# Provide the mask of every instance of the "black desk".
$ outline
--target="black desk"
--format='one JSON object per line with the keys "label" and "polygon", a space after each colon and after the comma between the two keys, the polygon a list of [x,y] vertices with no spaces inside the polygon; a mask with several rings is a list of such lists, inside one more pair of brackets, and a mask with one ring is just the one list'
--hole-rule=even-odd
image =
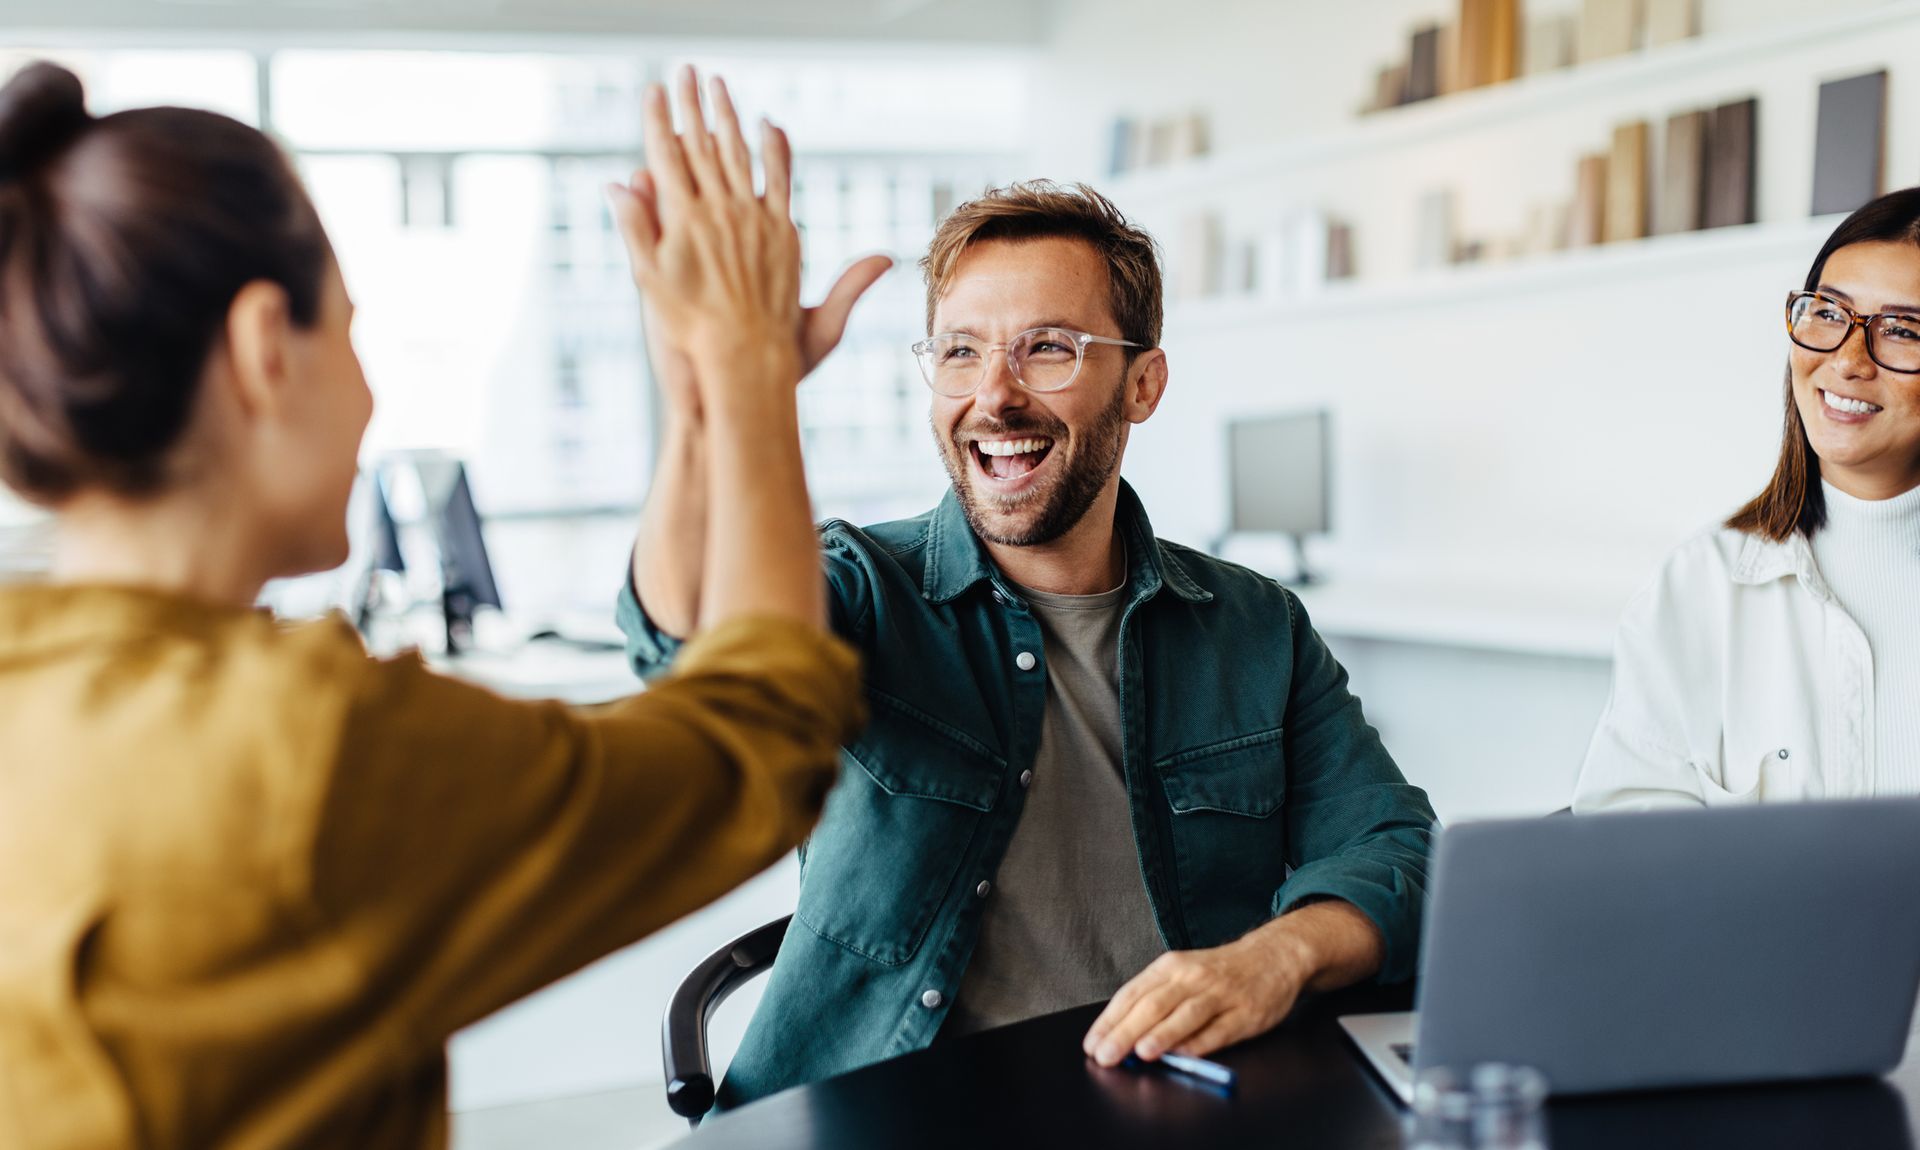
{"label": "black desk", "polygon": [[[1089,1146],[1109,1150],[1178,1147],[1284,1147],[1288,1150],[1399,1148],[1403,1140],[1401,1109],[1348,1044],[1335,1019],[1342,1013],[1406,1008],[1408,991],[1346,991],[1306,1005],[1276,1031],[1219,1055],[1241,1075],[1238,1090],[1230,1097],[1172,1074],[1099,1069],[1081,1055],[1080,1040],[1100,1008],[1078,1008],[956,1041],[772,1097],[714,1118],[678,1145],[694,1150],[813,1148],[837,1150],[888,1147],[1006,1150]],[[1842,1147],[1852,1150],[1912,1147],[1905,1096],[1885,1081],[1683,1092],[1556,1102],[1548,1108],[1552,1150],[1730,1147],[1758,1150]]]}

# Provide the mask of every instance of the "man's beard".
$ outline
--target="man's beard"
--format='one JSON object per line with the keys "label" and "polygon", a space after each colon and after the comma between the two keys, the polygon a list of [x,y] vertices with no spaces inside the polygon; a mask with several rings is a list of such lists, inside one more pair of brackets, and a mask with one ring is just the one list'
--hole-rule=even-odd
{"label": "man's beard", "polygon": [[[965,516],[974,533],[986,542],[1010,546],[1032,546],[1051,543],[1079,524],[1119,467],[1125,416],[1125,387],[1116,390],[1113,401],[1099,413],[1085,435],[1075,438],[1075,452],[1052,482],[1007,501],[984,501],[977,497],[971,465],[972,449],[935,429],[942,457]],[[981,435],[1015,437],[1026,434],[1050,437],[1058,451],[1064,439],[1065,424],[1035,420],[973,427]],[[993,529],[984,502],[1002,515],[1017,514],[1038,506],[1027,527],[1010,532]]]}

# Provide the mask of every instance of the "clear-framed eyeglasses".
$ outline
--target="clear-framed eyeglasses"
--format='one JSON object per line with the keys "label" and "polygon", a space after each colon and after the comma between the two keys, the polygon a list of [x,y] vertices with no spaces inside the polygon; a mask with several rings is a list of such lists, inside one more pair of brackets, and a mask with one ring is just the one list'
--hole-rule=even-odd
{"label": "clear-framed eyeglasses", "polygon": [[1814,352],[1833,352],[1845,344],[1856,327],[1865,329],[1867,356],[1879,367],[1899,374],[1920,374],[1920,315],[1893,313],[1859,314],[1847,305],[1820,292],[1792,291],[1787,299],[1786,318],[1791,342]]}
{"label": "clear-framed eyeglasses", "polygon": [[943,333],[914,343],[911,348],[932,391],[943,396],[959,398],[973,394],[985,378],[988,360],[995,351],[1004,353],[1013,378],[1027,390],[1044,393],[1057,392],[1070,386],[1079,376],[1089,344],[1141,349],[1141,343],[1062,328],[1044,327],[1023,331],[1005,343],[990,343],[965,333]]}

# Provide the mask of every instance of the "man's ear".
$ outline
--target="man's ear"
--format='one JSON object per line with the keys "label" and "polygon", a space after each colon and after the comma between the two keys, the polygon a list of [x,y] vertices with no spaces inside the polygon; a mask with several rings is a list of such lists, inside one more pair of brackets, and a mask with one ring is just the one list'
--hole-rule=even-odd
{"label": "man's ear", "polygon": [[1152,416],[1164,395],[1168,380],[1168,368],[1166,356],[1162,349],[1154,348],[1141,353],[1130,368],[1128,375],[1126,402],[1126,419],[1133,424],[1143,423]]}
{"label": "man's ear", "polygon": [[251,420],[282,406],[291,375],[293,329],[287,292],[279,285],[262,279],[243,285],[230,306],[226,326],[227,353],[234,396],[241,413]]}

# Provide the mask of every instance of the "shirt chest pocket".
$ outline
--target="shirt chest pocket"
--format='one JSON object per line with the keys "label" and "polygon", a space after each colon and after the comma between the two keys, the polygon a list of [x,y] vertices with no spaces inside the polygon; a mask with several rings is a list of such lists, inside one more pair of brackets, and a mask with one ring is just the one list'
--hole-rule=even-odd
{"label": "shirt chest pocket", "polygon": [[859,740],[843,754],[841,781],[830,797],[822,821],[805,849],[797,918],[819,936],[883,965],[901,965],[915,956],[948,895],[987,812],[994,806],[1005,772],[1005,761],[974,737],[875,692],[872,722]]}
{"label": "shirt chest pocket", "polygon": [[1170,811],[1174,868],[1188,926],[1196,946],[1218,945],[1269,918],[1272,897],[1285,880],[1287,871],[1286,798],[1286,765],[1282,730],[1278,728],[1176,753],[1155,765]]}

